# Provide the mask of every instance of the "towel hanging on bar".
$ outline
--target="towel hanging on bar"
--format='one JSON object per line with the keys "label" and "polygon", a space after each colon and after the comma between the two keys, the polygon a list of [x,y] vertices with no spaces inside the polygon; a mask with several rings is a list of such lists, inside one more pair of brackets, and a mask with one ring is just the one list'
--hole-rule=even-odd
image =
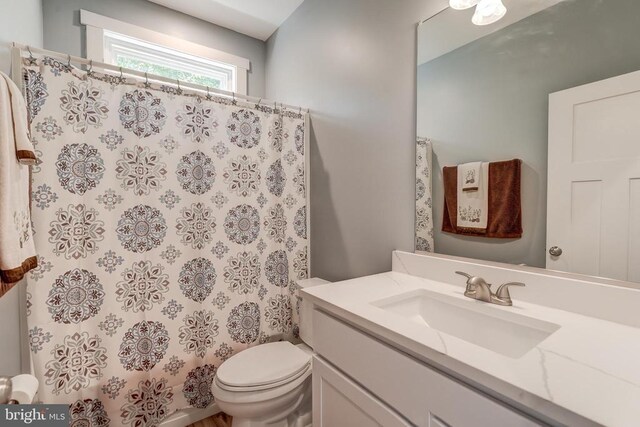
{"label": "towel hanging on bar", "polygon": [[35,164],[36,160],[34,149],[29,137],[27,121],[27,108],[19,88],[6,74],[0,72],[0,165],[0,245],[0,297],[4,294],[30,270],[37,266],[37,261],[31,226],[30,203],[30,186],[29,165]]}
{"label": "towel hanging on bar", "polygon": [[478,191],[481,185],[482,175],[482,162],[473,162],[464,164],[458,166],[459,183],[461,183],[460,190],[465,192],[469,192]]}
{"label": "towel hanging on bar", "polygon": [[457,225],[459,229],[466,229],[473,230],[479,233],[486,231],[488,216],[488,163],[476,162],[460,165],[457,167]]}
{"label": "towel hanging on bar", "polygon": [[488,202],[486,229],[482,230],[460,227],[457,220],[458,216],[458,179],[457,166],[443,167],[443,180],[445,196],[442,231],[456,234],[494,238],[522,238],[521,185],[521,174],[522,160],[517,159],[507,161],[491,162],[488,166],[487,196]]}

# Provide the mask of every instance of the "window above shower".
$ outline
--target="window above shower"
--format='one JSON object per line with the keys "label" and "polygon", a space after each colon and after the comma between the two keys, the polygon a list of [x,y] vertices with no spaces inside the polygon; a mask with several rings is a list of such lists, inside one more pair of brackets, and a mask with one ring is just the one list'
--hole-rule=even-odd
{"label": "window above shower", "polygon": [[195,56],[113,32],[104,31],[104,62],[122,67],[168,78],[229,91],[235,91],[237,67],[226,63]]}
{"label": "window above shower", "polygon": [[81,15],[81,23],[86,25],[87,58],[125,68],[147,73],[151,76],[155,75],[182,82],[191,83],[247,95],[247,74],[251,64],[247,59],[181,39],[82,10]]}

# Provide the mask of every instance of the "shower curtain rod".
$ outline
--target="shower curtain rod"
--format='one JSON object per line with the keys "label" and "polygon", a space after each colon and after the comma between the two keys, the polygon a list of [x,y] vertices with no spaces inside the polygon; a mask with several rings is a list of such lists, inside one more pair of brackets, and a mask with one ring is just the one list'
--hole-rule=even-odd
{"label": "shower curtain rod", "polygon": [[70,55],[13,42],[12,45],[13,49],[18,49],[22,58],[26,53],[27,57],[37,54],[43,55],[63,61],[71,62],[84,65],[95,66],[107,70],[141,78],[157,81],[180,87],[184,87],[206,93],[214,94],[234,99],[237,98],[258,104],[272,105],[294,111],[309,113],[309,109],[268,100],[261,98],[244,95],[229,91],[209,87],[193,83],[185,82],[126,68],[84,58]]}

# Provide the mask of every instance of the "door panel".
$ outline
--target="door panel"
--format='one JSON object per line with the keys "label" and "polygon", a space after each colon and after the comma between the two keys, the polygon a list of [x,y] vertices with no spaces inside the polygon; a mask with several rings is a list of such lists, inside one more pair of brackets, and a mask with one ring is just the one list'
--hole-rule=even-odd
{"label": "door panel", "polygon": [[[574,109],[575,127],[573,146],[573,162],[598,162],[603,160],[620,159],[640,156],[640,146],[636,137],[640,134],[640,121],[637,116],[640,111],[640,92],[622,93],[617,96],[607,97],[575,105]],[[602,150],[605,144],[606,149]]]}
{"label": "door panel", "polygon": [[562,249],[562,255],[556,257],[547,252],[547,268],[624,280],[640,281],[640,267],[633,261],[640,256],[640,197],[638,184],[640,177],[640,71],[559,92],[550,95],[549,123],[547,247],[557,246]]}
{"label": "door panel", "polygon": [[571,196],[571,211],[570,240],[575,246],[567,255],[573,265],[584,265],[583,274],[599,275],[599,258],[601,215],[602,181],[577,181],[572,183]]}
{"label": "door panel", "polygon": [[631,219],[629,227],[629,237],[628,272],[628,281],[640,282],[640,196],[640,179],[630,179],[630,201],[629,218]]}

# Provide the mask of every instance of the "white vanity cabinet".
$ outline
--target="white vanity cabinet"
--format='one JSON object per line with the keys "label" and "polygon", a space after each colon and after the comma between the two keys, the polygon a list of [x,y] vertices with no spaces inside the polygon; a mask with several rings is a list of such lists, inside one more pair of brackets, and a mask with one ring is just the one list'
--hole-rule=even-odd
{"label": "white vanity cabinet", "polygon": [[313,426],[337,427],[341,426],[358,427],[375,427],[379,426],[398,427],[411,426],[408,422],[393,410],[339,371],[318,357],[313,358],[313,393],[314,417]]}
{"label": "white vanity cabinet", "polygon": [[468,387],[324,312],[315,309],[313,316],[313,343],[316,354],[313,367],[314,427],[422,426],[427,427],[527,427],[544,425],[489,397]]}

